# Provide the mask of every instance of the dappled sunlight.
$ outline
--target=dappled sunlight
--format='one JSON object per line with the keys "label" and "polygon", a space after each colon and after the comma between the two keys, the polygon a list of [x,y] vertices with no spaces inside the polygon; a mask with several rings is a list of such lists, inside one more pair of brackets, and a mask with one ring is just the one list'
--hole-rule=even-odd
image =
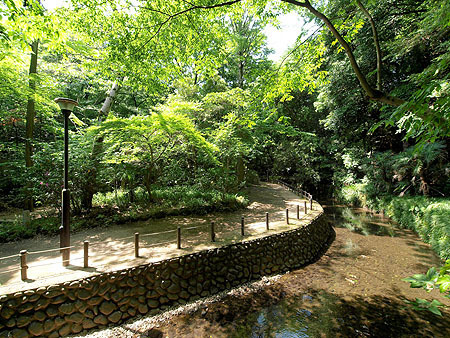
{"label": "dappled sunlight", "polygon": [[[249,191],[253,208],[227,213],[216,213],[203,216],[175,216],[101,228],[91,229],[71,235],[72,246],[69,266],[63,268],[59,250],[34,255],[33,252],[59,247],[59,238],[57,237],[2,244],[2,256],[17,254],[22,249],[28,249],[28,279],[27,283],[20,281],[20,267],[18,257],[0,262],[0,271],[16,269],[8,273],[0,274],[0,292],[5,293],[86,277],[93,274],[116,270],[187,254],[262,237],[297,228],[308,223],[323,209],[315,202],[313,212],[309,210],[305,216],[303,206],[305,200],[299,198],[294,194],[275,184],[263,183],[258,186],[252,186]],[[89,268],[83,268],[84,258],[83,241],[89,241]],[[139,257],[135,258],[135,248],[134,235],[137,231],[139,235]],[[215,242],[211,242],[210,223],[215,222]],[[177,249],[177,227],[181,227],[181,249]],[[241,235],[241,217],[244,217],[244,235]],[[269,230],[266,229],[266,212],[269,213]],[[286,208],[289,208],[289,224],[286,223]],[[298,221],[297,218],[297,205],[301,206]]]}

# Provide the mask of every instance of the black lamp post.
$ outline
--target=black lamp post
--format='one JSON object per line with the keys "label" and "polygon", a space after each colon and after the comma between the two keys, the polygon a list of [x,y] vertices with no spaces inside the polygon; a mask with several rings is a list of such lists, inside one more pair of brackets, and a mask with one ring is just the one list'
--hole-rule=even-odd
{"label": "black lamp post", "polygon": [[[70,246],[70,196],[68,184],[68,157],[69,153],[68,144],[68,126],[69,116],[73,110],[78,104],[77,101],[67,98],[56,98],[55,101],[59,106],[64,116],[64,183],[62,193],[62,224],[60,228],[60,247],[62,248]],[[63,267],[69,265],[70,257],[70,249],[64,249],[62,252]]]}

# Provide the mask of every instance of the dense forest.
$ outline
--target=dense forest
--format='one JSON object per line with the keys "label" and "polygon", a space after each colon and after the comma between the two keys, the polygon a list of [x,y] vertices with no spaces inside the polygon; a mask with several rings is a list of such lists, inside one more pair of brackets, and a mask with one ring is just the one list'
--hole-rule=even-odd
{"label": "dense forest", "polygon": [[[82,219],[105,217],[112,223],[126,217],[138,217],[149,210],[226,210],[246,205],[245,184],[278,178],[304,188],[323,200],[334,195],[351,201],[355,194],[380,203],[382,196],[421,196],[419,201],[437,196],[445,201],[450,192],[450,166],[449,162],[450,110],[450,3],[444,0],[322,1],[227,1],[199,0],[191,1],[71,0],[67,6],[49,11],[36,0],[23,1],[3,0],[0,5],[0,210],[40,208],[50,218],[60,212],[63,160],[63,116],[54,100],[57,96],[78,100],[78,106],[69,118],[71,214]],[[271,61],[264,29],[268,24],[279,25],[284,14],[295,11],[308,23],[309,29],[298,27],[298,39],[278,63]],[[55,233],[59,224],[38,219],[33,226],[2,227],[2,240],[11,240],[38,232]]]}

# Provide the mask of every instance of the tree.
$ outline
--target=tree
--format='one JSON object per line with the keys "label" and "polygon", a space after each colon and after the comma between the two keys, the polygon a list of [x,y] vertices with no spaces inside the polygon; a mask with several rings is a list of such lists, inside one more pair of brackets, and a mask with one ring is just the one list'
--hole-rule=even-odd
{"label": "tree", "polygon": [[151,201],[152,199],[152,186],[163,172],[163,163],[170,161],[170,152],[186,143],[190,144],[200,152],[204,152],[214,161],[214,155],[215,148],[203,138],[188,118],[174,111],[168,110],[162,105],[159,110],[146,116],[133,116],[129,118],[118,118],[111,115],[99,126],[90,127],[90,132],[98,132],[104,137],[107,145],[104,161],[113,165],[126,163],[132,165],[141,175],[143,184]]}
{"label": "tree", "polygon": [[223,77],[230,83],[232,87],[246,88],[254,82],[271,64],[267,57],[270,51],[265,46],[266,42],[266,38],[262,32],[263,28],[263,23],[253,15],[245,11],[243,13],[239,13],[230,18],[228,22],[229,31],[229,52],[226,63],[224,64]]}
{"label": "tree", "polygon": [[[81,200],[81,208],[85,210],[90,210],[92,207],[92,201],[94,194],[98,191],[97,177],[97,173],[99,169],[100,160],[103,154],[103,143],[104,139],[102,135],[95,138],[93,143],[92,150],[89,161],[91,165],[86,174],[85,188],[83,190],[83,196]],[[119,86],[117,82],[114,82],[98,114],[98,122],[100,123],[103,119],[107,117],[110,112],[115,98],[119,89]]]}
{"label": "tree", "polygon": [[[37,73],[39,42],[42,37],[47,37],[53,35],[52,28],[45,27],[48,21],[40,2],[36,0],[24,1],[22,5],[18,5],[15,1],[4,1],[7,9],[5,12],[8,16],[5,25],[1,25],[3,40],[7,41],[6,45],[7,49],[4,53],[6,57],[16,48],[26,53],[29,51],[30,58],[28,76],[28,88],[26,109],[25,144],[25,150],[24,154],[26,170],[29,172],[33,164],[32,160],[33,150],[33,142],[35,126],[36,110],[36,83],[38,78]],[[28,183],[26,193],[24,209],[32,211],[33,207],[33,199],[31,187]]]}

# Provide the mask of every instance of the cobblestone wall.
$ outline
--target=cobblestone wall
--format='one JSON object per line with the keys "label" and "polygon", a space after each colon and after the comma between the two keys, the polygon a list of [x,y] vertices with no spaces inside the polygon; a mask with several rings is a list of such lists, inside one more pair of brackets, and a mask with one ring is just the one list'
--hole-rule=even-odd
{"label": "cobblestone wall", "polygon": [[172,306],[195,300],[264,276],[288,271],[310,263],[323,254],[335,236],[334,230],[324,219],[323,215],[319,215],[307,226],[297,229],[249,241],[203,251],[171,259],[98,275],[83,279],[6,295],[0,296],[0,337],[27,337],[40,336],[57,337],[79,333],[87,329],[102,328],[110,324],[117,324],[138,314],[155,314]]}

